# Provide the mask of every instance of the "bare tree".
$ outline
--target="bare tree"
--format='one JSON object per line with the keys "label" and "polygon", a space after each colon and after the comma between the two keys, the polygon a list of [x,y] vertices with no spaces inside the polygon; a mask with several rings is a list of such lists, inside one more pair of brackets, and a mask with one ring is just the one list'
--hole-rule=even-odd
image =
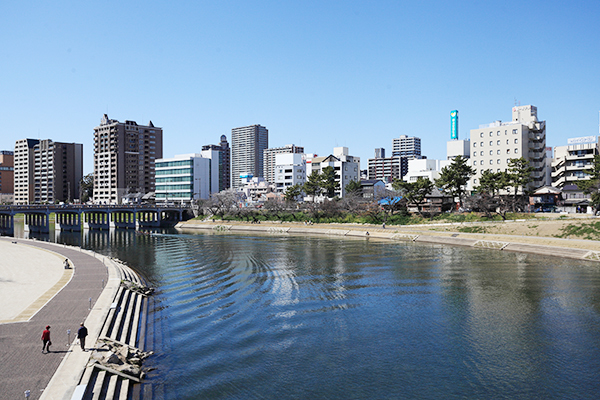
{"label": "bare tree", "polygon": [[240,200],[240,194],[234,189],[229,189],[220,192],[212,194],[208,203],[208,208],[212,215],[217,215],[221,218],[226,214],[238,208],[237,206]]}

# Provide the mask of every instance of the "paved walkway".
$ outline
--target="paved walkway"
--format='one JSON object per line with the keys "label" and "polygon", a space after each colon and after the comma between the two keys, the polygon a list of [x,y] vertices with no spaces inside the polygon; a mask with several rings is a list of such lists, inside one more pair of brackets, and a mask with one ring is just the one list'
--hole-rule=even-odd
{"label": "paved walkway", "polygon": [[[104,320],[100,316],[88,322],[90,299],[98,315],[107,312],[111,300],[109,294],[99,305],[97,301],[103,292],[102,281],[108,282],[108,271],[102,259],[73,247],[65,247],[50,243],[10,238],[0,238],[5,243],[18,247],[30,273],[37,274],[34,279],[47,276],[46,269],[51,268],[59,255],[61,259],[68,258],[74,266],[74,273],[67,285],[54,283],[49,290],[36,289],[37,303],[41,308],[28,321],[0,324],[0,399],[16,399],[25,398],[24,394],[25,390],[30,390],[30,399],[39,399],[65,357],[73,353],[73,360],[83,360],[83,367],[74,367],[67,385],[72,386],[77,376],[81,376],[89,353],[83,353],[78,346],[72,346],[68,343],[67,330],[71,330],[71,345],[75,339],[75,335],[80,323],[84,320],[91,333],[98,333]],[[51,338],[53,343],[50,354],[42,354],[41,333],[46,325],[51,325]],[[7,290],[16,296],[23,288],[16,282]],[[62,387],[53,395],[44,398],[64,398],[66,388]],[[21,314],[23,310],[23,303],[16,302],[11,313]],[[94,338],[88,337],[88,344],[96,343]],[[46,256],[39,259],[40,251]],[[4,255],[4,251],[0,256],[0,264]],[[45,295],[48,299],[38,300]]]}

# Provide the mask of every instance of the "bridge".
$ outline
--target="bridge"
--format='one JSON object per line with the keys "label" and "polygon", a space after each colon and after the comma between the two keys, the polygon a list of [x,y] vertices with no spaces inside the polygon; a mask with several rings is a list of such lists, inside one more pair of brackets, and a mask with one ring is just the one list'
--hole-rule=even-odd
{"label": "bridge", "polygon": [[188,207],[181,206],[141,205],[12,205],[8,206],[0,206],[0,234],[14,236],[14,217],[18,214],[24,214],[25,231],[44,233],[50,233],[50,214],[55,213],[55,230],[80,231],[84,228],[95,230],[108,230],[112,227],[120,229],[171,227],[184,219],[184,212],[192,210]]}

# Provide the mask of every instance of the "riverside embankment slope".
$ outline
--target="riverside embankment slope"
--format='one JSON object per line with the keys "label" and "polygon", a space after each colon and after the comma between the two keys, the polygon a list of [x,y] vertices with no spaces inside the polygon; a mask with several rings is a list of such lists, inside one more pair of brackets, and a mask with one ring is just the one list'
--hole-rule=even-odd
{"label": "riverside embankment slope", "polygon": [[[559,238],[554,236],[561,234],[567,225],[593,223],[595,218],[584,217],[521,220],[500,222],[435,224],[388,226],[361,224],[313,224],[282,222],[262,222],[258,224],[247,222],[217,221],[205,221],[193,220],[180,223],[176,226],[181,229],[197,229],[219,231],[244,231],[265,232],[273,234],[314,234],[421,242],[484,248],[499,250],[549,255],[575,259],[600,261],[600,241],[575,238]],[[478,231],[476,233],[463,232],[464,230]]]}

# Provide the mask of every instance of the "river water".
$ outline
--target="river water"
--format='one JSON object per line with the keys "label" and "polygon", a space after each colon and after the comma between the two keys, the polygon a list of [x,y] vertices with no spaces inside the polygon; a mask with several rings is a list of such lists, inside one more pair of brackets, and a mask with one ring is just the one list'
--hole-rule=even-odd
{"label": "river water", "polygon": [[490,250],[412,243],[327,237],[197,233],[164,233],[151,236],[113,230],[109,233],[58,234],[50,240],[80,245],[123,260],[143,274],[157,288],[155,314],[155,354],[149,362],[158,369],[148,377],[158,398],[177,399],[530,399],[598,398],[600,394],[600,264],[596,263]]}

